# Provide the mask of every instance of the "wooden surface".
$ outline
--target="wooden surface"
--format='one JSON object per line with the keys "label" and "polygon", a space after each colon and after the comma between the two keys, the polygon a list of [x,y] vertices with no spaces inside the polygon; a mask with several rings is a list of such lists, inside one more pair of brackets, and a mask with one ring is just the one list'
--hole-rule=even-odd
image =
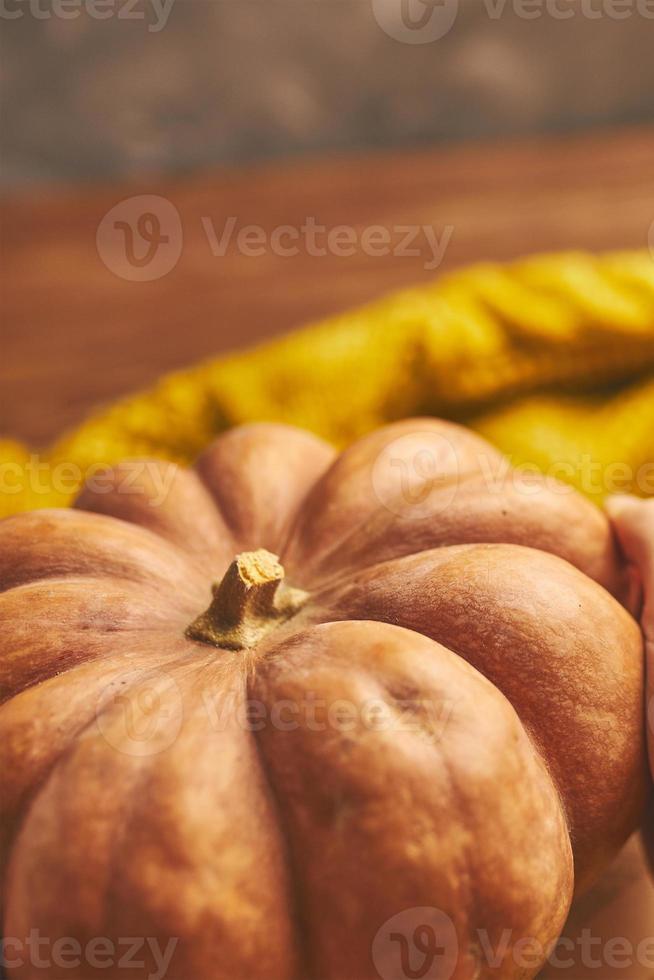
{"label": "wooden surface", "polygon": [[[242,346],[414,282],[427,281],[442,271],[479,259],[507,259],[529,252],[580,247],[595,250],[646,246],[654,211],[654,130],[634,129],[574,138],[443,148],[423,153],[298,163],[259,170],[219,172],[173,182],[34,191],[2,201],[2,286],[3,330],[0,387],[2,433],[42,445],[79,420],[94,406],[153,381],[160,373],[238,346]],[[430,225],[439,237],[448,225],[453,234],[439,270],[427,270],[428,250],[417,256],[364,254],[359,243],[353,255],[308,255],[304,246],[293,258],[266,251],[255,258],[232,244],[223,257],[213,256],[202,221],[208,218],[219,235],[228,216],[237,218],[237,228],[253,223],[269,231],[284,224],[299,227],[311,217],[324,226],[352,225],[358,233],[371,226],[382,225],[397,245],[400,225]],[[167,275],[149,282],[129,281],[110,271],[96,248],[96,236],[104,215],[123,199],[142,194],[162,196],[176,207],[182,224],[183,244],[178,264]]]}

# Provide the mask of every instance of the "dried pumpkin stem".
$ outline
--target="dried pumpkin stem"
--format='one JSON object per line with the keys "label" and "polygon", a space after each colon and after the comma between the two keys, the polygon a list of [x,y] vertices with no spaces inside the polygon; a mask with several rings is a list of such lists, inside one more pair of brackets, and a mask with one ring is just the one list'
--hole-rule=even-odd
{"label": "dried pumpkin stem", "polygon": [[284,579],[284,569],[277,556],[263,549],[239,554],[231,564],[221,582],[212,586],[213,598],[211,605],[186,630],[187,637],[223,648],[239,650],[252,647],[277,625],[293,616],[307,600],[309,593],[288,586]]}

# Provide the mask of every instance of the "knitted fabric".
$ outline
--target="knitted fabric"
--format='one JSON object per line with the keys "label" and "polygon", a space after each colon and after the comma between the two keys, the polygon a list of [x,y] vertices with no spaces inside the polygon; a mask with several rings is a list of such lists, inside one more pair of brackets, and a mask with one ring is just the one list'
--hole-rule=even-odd
{"label": "knitted fabric", "polygon": [[598,499],[615,490],[654,496],[654,257],[645,251],[592,256],[576,253],[535,256],[506,265],[483,263],[443,277],[432,284],[406,290],[249,350],[204,363],[163,378],[152,390],[126,398],[98,412],[40,456],[14,441],[0,441],[0,516],[35,507],[67,505],[87,475],[122,458],[152,456],[188,463],[225,428],[250,421],[273,420],[306,427],[340,447],[376,426],[410,415],[440,415],[472,426],[502,449],[514,464],[550,472]]}

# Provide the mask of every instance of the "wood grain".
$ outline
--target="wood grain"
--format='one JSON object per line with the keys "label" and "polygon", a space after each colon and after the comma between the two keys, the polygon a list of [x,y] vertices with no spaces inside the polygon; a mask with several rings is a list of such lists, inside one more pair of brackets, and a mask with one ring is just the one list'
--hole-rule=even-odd
{"label": "wood grain", "polygon": [[[75,424],[93,407],[153,381],[160,373],[239,346],[246,345],[408,284],[429,280],[444,270],[479,259],[509,259],[528,252],[574,248],[597,250],[646,246],[654,211],[654,130],[641,128],[587,136],[460,146],[423,152],[303,162],[246,170],[227,170],[185,179],[102,186],[42,189],[2,201],[2,300],[4,320],[0,374],[1,433],[42,445]],[[292,257],[275,254],[268,246],[260,256],[247,255],[232,242],[223,257],[213,256],[202,220],[210,219],[219,235],[228,216],[237,218],[237,229],[253,223],[269,232],[283,224],[298,228],[310,217],[328,228],[352,225],[358,234],[374,224],[387,229],[393,245],[399,244],[398,226],[431,226],[438,237],[448,225],[453,233],[439,270],[424,268],[431,256],[422,240],[421,255],[367,255],[358,245],[353,255],[309,255],[303,247]],[[165,276],[149,282],[127,281],[106,268],[96,248],[96,233],[104,215],[121,200],[141,194],[159,194],[172,203],[181,217],[184,244],[177,266]]]}

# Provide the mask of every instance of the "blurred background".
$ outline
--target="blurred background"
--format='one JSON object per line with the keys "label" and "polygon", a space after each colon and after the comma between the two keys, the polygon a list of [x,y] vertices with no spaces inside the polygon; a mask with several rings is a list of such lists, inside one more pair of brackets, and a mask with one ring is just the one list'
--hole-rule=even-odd
{"label": "blurred background", "polygon": [[[480,261],[506,261],[540,251],[644,249],[654,240],[654,0],[0,0],[2,74],[0,183],[2,330],[0,369],[0,433],[42,448],[118,397],[153,384],[165,373],[269,338]],[[324,229],[316,251],[304,230],[310,221]]]}
{"label": "blurred background", "polygon": [[208,167],[307,154],[432,145],[436,142],[557,131],[648,121],[654,117],[654,5],[647,0],[234,0],[3,0],[3,140],[2,183],[8,186],[40,181],[105,179],[151,173],[178,174]]}

